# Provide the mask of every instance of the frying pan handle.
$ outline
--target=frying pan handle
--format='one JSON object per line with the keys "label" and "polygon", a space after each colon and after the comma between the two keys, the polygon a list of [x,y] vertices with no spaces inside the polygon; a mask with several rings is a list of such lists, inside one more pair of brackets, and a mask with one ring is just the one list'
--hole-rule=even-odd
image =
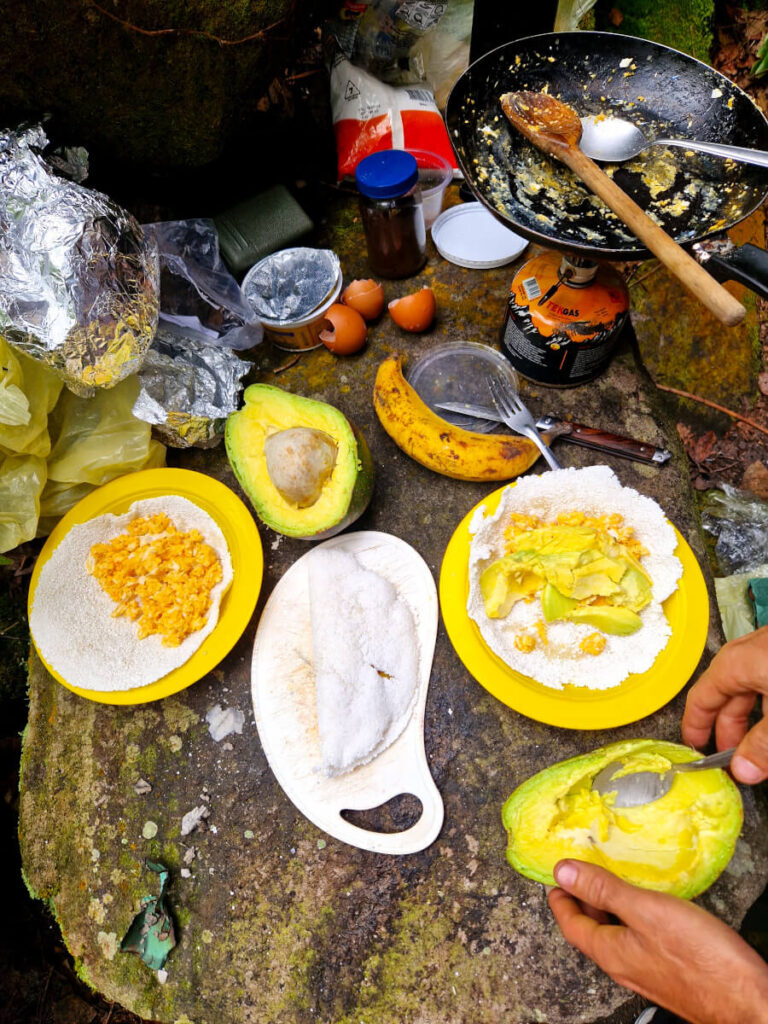
{"label": "frying pan handle", "polygon": [[718,281],[733,280],[743,285],[764,299],[768,299],[768,252],[750,243],[738,246],[728,243],[724,246],[720,243],[703,242],[693,246],[696,257],[711,275]]}
{"label": "frying pan handle", "polygon": [[708,273],[660,227],[590,159],[576,146],[564,146],[555,154],[578,175],[591,190],[603,200],[646,246],[720,321],[731,327],[742,321],[746,312],[744,306]]}

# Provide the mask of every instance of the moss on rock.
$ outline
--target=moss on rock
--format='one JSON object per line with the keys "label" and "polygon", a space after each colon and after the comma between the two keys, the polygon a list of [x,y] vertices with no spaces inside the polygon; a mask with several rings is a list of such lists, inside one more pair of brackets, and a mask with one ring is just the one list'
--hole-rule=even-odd
{"label": "moss on rock", "polygon": [[603,0],[597,12],[597,27],[658,42],[691,55],[705,62],[709,62],[713,41],[713,32],[715,5],[714,0],[668,0],[664,4],[654,0]]}

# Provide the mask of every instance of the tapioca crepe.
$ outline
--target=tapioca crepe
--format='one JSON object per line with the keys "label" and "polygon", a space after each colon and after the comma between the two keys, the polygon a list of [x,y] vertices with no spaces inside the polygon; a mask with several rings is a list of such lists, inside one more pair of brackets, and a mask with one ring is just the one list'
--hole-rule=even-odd
{"label": "tapioca crepe", "polygon": [[419,649],[413,613],[392,583],[362,565],[352,553],[321,548],[314,550],[308,563],[314,675],[318,724],[323,770],[329,776],[340,775],[368,762],[393,743],[404,730],[413,712],[419,681]]}
{"label": "tapioca crepe", "polygon": [[[232,564],[225,536],[213,518],[188,499],[174,495],[136,501],[125,514],[106,514],[75,526],[66,534],[40,572],[30,613],[30,628],[36,646],[45,663],[71,685],[79,688],[101,691],[125,690],[148,685],[183,665],[200,647],[217,624],[221,600],[233,578]],[[210,589],[210,605],[203,625],[174,646],[168,646],[157,633],[139,638],[138,624],[125,615],[116,615],[117,604],[89,571],[94,545],[105,544],[122,535],[135,520],[160,514],[168,516],[175,528],[182,532],[197,530],[219,559],[222,578]]]}
{"label": "tapioca crepe", "polygon": [[[658,503],[633,489],[622,486],[608,466],[596,466],[583,469],[565,469],[525,478],[504,490],[496,512],[489,516],[481,506],[470,523],[469,592],[467,608],[488,647],[511,668],[550,688],[561,689],[568,684],[600,690],[618,686],[630,674],[648,671],[672,634],[661,604],[676,590],[683,566],[675,554],[677,538]],[[641,626],[629,635],[607,635],[584,621],[548,620],[542,605],[542,590],[516,601],[506,615],[490,617],[479,582],[486,569],[509,552],[509,529],[515,516],[533,517],[544,524],[554,524],[563,516],[570,524],[612,517],[621,526],[608,528],[608,532],[627,531],[634,549],[646,552],[636,559],[638,570],[650,583],[645,606],[635,612]],[[598,598],[595,606],[605,607],[605,599]]]}

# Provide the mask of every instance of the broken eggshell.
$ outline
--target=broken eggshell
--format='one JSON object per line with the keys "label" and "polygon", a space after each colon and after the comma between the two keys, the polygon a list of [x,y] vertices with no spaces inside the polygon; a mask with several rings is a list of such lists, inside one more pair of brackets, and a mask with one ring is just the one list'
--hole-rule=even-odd
{"label": "broken eggshell", "polygon": [[353,308],[340,303],[334,303],[324,314],[325,318],[329,323],[329,327],[320,331],[319,337],[326,348],[338,355],[349,355],[359,351],[364,346],[367,335],[367,327],[362,315]]}
{"label": "broken eggshell", "polygon": [[358,312],[367,321],[376,319],[382,312],[384,305],[384,293],[382,285],[371,279],[355,279],[345,288],[342,294],[342,302]]}
{"label": "broken eggshell", "polygon": [[431,324],[434,318],[436,309],[436,302],[434,294],[431,288],[425,286],[418,291],[391,301],[388,305],[389,313],[396,324],[406,331],[419,333],[426,330]]}

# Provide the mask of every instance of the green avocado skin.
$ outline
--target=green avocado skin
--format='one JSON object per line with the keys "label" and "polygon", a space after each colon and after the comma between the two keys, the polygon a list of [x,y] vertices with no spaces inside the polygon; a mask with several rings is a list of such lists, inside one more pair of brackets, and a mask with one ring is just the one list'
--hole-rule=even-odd
{"label": "green avocado skin", "polygon": [[341,423],[352,432],[356,446],[357,470],[347,505],[338,509],[338,518],[323,529],[309,534],[299,518],[293,524],[279,519],[272,512],[267,497],[255,487],[251,474],[246,470],[247,460],[253,457],[253,453],[240,452],[241,445],[236,436],[239,424],[237,418],[243,414],[244,408],[228,416],[225,431],[225,444],[227,455],[236,478],[251,502],[260,519],[275,532],[300,540],[316,541],[327,539],[343,531],[363,514],[371,500],[374,482],[374,466],[370,451],[363,435],[338,409],[325,403],[293,395],[271,385],[257,384],[247,388],[244,395],[246,407],[250,404],[255,407],[259,402],[269,401],[271,397],[282,403],[293,402],[309,416],[313,407],[322,406],[332,410]]}
{"label": "green avocado skin", "polygon": [[317,540],[327,539],[341,532],[353,523],[365,512],[372,497],[374,481],[374,466],[370,450],[364,437],[354,423],[348,421],[353,431],[357,444],[357,459],[359,468],[355,483],[347,510],[341,520],[328,529],[304,539]]}
{"label": "green avocado skin", "polygon": [[[520,857],[515,842],[516,832],[525,828],[525,818],[521,812],[533,796],[547,800],[547,790],[560,791],[563,783],[575,784],[579,779],[592,778],[605,766],[630,754],[646,752],[656,753],[678,763],[694,760],[702,755],[683,745],[652,739],[639,739],[618,742],[555,764],[539,772],[517,787],[502,806],[502,821],[508,837],[506,856],[509,863],[517,872],[534,881],[551,886],[556,884],[551,870],[527,857]],[[743,811],[740,792],[733,782],[723,771],[722,784],[734,809],[733,819],[729,821],[729,829],[702,870],[686,883],[681,879],[674,882],[667,891],[686,899],[692,899],[707,889],[722,872],[732,857],[743,819]],[[574,858],[579,859],[579,852],[574,852]]]}

